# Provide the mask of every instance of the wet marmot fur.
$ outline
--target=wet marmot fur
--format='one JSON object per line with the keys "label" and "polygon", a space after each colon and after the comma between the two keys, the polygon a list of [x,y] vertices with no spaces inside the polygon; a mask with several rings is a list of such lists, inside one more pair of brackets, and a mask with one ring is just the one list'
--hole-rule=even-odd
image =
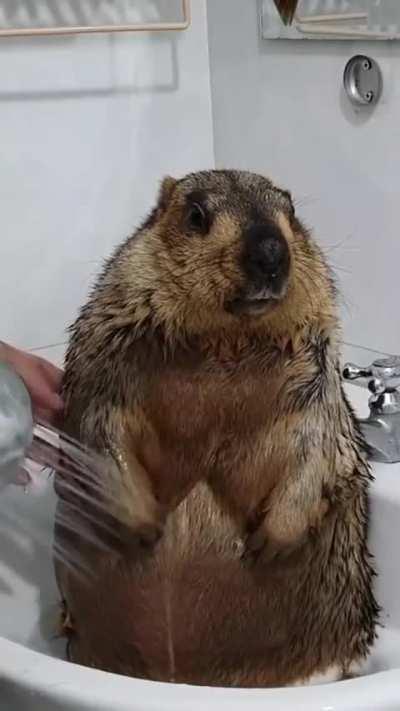
{"label": "wet marmot fur", "polygon": [[[93,585],[83,582],[59,561],[57,575],[64,602],[71,660],[102,669],[149,679],[190,683],[255,687],[294,684],[346,676],[365,658],[374,640],[378,610],[371,587],[373,572],[367,547],[369,470],[363,440],[341,384],[339,365],[339,332],[334,281],[322,253],[296,216],[290,194],[260,175],[229,170],[193,173],[180,180],[164,179],[157,204],[147,221],[111,256],[72,329],[65,369],[66,430],[105,456],[110,515],[126,531],[122,552],[103,552],[72,536],[69,544],[81,550],[97,577]],[[66,504],[61,490],[59,508]]]}

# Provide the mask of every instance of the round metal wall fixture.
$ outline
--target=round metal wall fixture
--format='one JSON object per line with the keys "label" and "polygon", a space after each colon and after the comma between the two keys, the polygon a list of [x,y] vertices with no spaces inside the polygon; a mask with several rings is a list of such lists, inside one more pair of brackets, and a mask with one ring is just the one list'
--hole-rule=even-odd
{"label": "round metal wall fixture", "polygon": [[345,67],[343,79],[345,92],[353,105],[360,106],[372,105],[377,103],[381,95],[382,89],[382,75],[378,64],[372,58],[362,55],[354,55],[348,62]]}

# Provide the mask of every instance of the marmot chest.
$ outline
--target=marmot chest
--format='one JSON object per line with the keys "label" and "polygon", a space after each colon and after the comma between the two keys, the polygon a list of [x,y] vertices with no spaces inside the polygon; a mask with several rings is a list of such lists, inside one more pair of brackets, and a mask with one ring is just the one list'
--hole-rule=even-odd
{"label": "marmot chest", "polygon": [[[255,372],[193,371],[175,371],[171,369],[153,382],[146,404],[146,414],[156,435],[157,447],[148,452],[147,466],[157,484],[161,500],[181,499],[196,481],[205,480],[216,482],[219,489],[224,490],[229,498],[229,490],[242,490],[241,499],[246,509],[253,506],[260,497],[265,495],[273,483],[265,470],[273,470],[277,476],[277,466],[270,460],[268,440],[276,425],[277,398],[283,379],[275,372],[267,379],[264,373]],[[249,480],[250,472],[255,487]],[[244,503],[249,497],[249,507]]]}

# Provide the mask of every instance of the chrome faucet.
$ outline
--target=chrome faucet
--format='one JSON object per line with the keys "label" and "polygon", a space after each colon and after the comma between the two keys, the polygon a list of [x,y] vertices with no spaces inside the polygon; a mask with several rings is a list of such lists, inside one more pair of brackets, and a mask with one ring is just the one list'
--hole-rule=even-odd
{"label": "chrome faucet", "polygon": [[346,380],[355,380],[361,378],[368,378],[368,388],[371,393],[369,400],[370,413],[368,417],[359,420],[361,428],[370,450],[370,458],[376,461],[388,463],[400,462],[400,389],[400,356],[393,356],[376,360],[367,368],[359,367],[351,363],[344,365],[343,376]]}

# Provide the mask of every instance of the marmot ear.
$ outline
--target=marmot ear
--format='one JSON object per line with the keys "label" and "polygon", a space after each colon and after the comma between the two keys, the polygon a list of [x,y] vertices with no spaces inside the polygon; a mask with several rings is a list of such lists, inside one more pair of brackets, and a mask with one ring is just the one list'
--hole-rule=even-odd
{"label": "marmot ear", "polygon": [[158,203],[158,207],[161,211],[165,210],[174,191],[176,184],[177,184],[177,180],[170,176],[166,176],[162,181],[159,193]]}

